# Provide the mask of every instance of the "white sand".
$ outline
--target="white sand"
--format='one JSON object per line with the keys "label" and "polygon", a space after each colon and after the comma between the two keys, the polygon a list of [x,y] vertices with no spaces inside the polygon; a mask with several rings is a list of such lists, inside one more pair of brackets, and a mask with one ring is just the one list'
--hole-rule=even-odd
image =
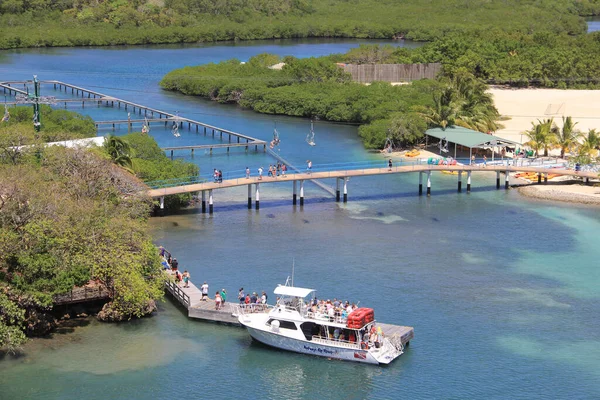
{"label": "white sand", "polygon": [[521,133],[532,128],[531,122],[535,122],[539,119],[553,118],[558,127],[562,127],[562,116],[571,116],[577,124],[576,128],[583,132],[593,128],[600,129],[600,90],[571,90],[549,89],[510,89],[495,87],[491,87],[489,91],[493,96],[495,104],[501,115],[512,118],[506,121],[500,121],[506,128],[495,132],[497,136],[522,143],[527,140]]}
{"label": "white sand", "polygon": [[520,193],[526,196],[540,199],[588,204],[600,205],[600,187],[596,186],[574,185],[531,185],[519,189]]}

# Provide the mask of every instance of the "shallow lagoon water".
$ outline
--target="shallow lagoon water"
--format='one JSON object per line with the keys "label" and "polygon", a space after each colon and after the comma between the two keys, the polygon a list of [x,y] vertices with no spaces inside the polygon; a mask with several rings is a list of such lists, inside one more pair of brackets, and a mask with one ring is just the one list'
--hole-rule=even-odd
{"label": "shallow lagoon water", "polygon": [[[600,323],[596,317],[600,305],[599,240],[600,219],[597,209],[526,200],[515,191],[494,190],[494,175],[474,174],[472,194],[456,194],[456,177],[435,174],[431,198],[416,196],[418,176],[411,174],[350,179],[348,204],[337,204],[323,191],[307,183],[304,209],[291,206],[291,182],[261,188],[261,211],[246,210],[246,188],[215,192],[215,213],[212,217],[193,211],[151,220],[156,242],[171,250],[195,282],[207,280],[213,292],[224,287],[233,298],[239,289],[270,292],[290,274],[294,259],[296,285],[314,287],[322,298],[347,298],[375,308],[377,320],[415,326],[415,338],[404,355],[390,366],[382,368],[335,361],[273,350],[252,342],[242,329],[190,320],[167,299],[155,317],[125,324],[107,325],[92,321],[67,333],[31,341],[20,358],[5,357],[0,362],[0,399],[126,399],[221,397],[313,399],[414,398],[597,398],[600,394]],[[28,78],[44,62],[42,79],[60,79],[131,100],[143,98],[143,103],[265,139],[270,138],[274,118],[158,90],[156,83],[170,69],[196,60],[211,61],[236,57],[243,59],[266,50],[303,56],[345,51],[357,41],[343,41],[330,44],[304,42],[284,46],[255,43],[187,48],[25,50],[5,53],[0,69],[2,79]],[[281,154],[300,165],[309,157],[315,164],[384,158],[363,151],[353,126],[318,123],[315,148],[302,144],[309,125],[307,120],[278,117],[278,129],[282,134]],[[235,152],[229,154],[183,156],[210,171],[214,167],[226,171],[273,162],[266,154]],[[152,132],[162,145],[177,143],[199,143],[205,138],[182,130],[181,142],[158,128]],[[93,117],[123,118],[123,111],[85,108]],[[149,76],[135,75],[148,64]],[[74,73],[78,68],[90,72],[84,75]]]}

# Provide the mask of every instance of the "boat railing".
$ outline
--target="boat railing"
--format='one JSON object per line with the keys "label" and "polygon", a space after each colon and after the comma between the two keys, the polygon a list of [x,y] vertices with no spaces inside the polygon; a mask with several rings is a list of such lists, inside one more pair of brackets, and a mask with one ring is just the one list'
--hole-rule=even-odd
{"label": "boat railing", "polygon": [[332,322],[342,324],[346,324],[347,320],[347,317],[338,316],[334,316],[332,317],[327,314],[319,313],[320,312],[315,313],[311,311],[308,311],[304,316],[309,319],[313,319],[314,320],[324,322]]}
{"label": "boat railing", "polygon": [[241,315],[257,313],[265,313],[270,311],[274,306],[266,304],[237,304],[229,303],[231,307],[232,311],[232,315],[236,316]]}
{"label": "boat railing", "polygon": [[335,339],[317,335],[312,335],[312,342],[338,346],[343,347],[354,349],[360,349],[360,344],[356,342],[351,342],[351,341]]}

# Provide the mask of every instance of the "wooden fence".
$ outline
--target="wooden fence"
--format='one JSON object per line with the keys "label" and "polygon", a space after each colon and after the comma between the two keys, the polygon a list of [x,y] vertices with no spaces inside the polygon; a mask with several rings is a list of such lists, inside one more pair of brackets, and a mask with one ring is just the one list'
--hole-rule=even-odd
{"label": "wooden fence", "polygon": [[421,79],[434,79],[440,73],[442,68],[440,63],[430,63],[426,64],[363,64],[359,65],[353,64],[346,64],[342,65],[343,69],[352,75],[352,79],[357,82],[364,83],[370,83],[374,81],[397,82],[408,82]]}

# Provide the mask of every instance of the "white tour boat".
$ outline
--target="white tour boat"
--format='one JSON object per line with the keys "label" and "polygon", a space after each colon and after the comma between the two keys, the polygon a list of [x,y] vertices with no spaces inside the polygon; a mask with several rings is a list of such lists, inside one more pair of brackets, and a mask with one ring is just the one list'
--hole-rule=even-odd
{"label": "white tour boat", "polygon": [[316,290],[291,286],[278,285],[274,292],[279,297],[276,306],[250,305],[240,306],[238,320],[248,331],[253,339],[270,346],[285,350],[337,359],[374,364],[388,364],[402,354],[404,350],[400,336],[385,337],[374,319],[373,310],[368,308],[358,308],[346,316],[345,313],[333,313],[321,314],[312,307],[312,295]]}

